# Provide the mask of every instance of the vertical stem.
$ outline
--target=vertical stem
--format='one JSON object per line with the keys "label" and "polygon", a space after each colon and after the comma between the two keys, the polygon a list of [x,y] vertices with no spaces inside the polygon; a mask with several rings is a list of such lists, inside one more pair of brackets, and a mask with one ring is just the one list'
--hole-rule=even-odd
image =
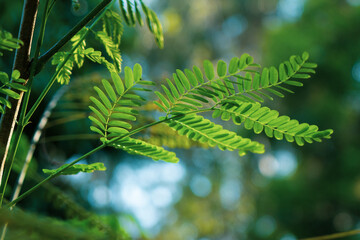
{"label": "vertical stem", "polygon": [[[39,0],[25,0],[22,16],[19,34],[18,38],[23,41],[24,45],[16,51],[15,59],[14,63],[13,70],[18,70],[20,72],[21,78],[27,80],[29,76],[30,56],[32,42],[39,3]],[[14,131],[16,121],[19,111],[23,96],[23,92],[19,92],[21,98],[17,99],[9,98],[8,99],[13,107],[11,109],[7,108],[5,113],[2,117],[0,123],[0,185],[2,180],[5,164],[5,162],[9,152],[11,139]]]}

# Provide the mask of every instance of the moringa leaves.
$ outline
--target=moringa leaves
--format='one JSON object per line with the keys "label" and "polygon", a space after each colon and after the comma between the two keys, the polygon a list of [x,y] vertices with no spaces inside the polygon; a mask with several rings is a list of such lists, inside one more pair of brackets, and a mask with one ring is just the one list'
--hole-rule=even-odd
{"label": "moringa leaves", "polygon": [[[251,56],[247,54],[232,58],[228,64],[222,60],[217,61],[216,66],[208,60],[203,61],[203,72],[196,65],[192,69],[176,70],[171,79],[166,79],[166,83],[160,85],[163,91],[153,91],[159,99],[152,104],[167,114],[158,121],[132,131],[132,122],[136,121],[137,108],[145,98],[128,91],[135,90],[149,91],[135,86],[135,84],[152,85],[152,81],[141,81],[142,69],[140,65],[136,64],[133,69],[125,66],[123,79],[115,71],[111,71],[112,82],[102,79],[102,88],[98,87],[93,88],[97,94],[89,99],[94,103],[90,107],[92,114],[89,118],[92,122],[91,130],[101,135],[100,139],[104,144],[135,154],[149,157],[155,160],[163,160],[169,162],[177,162],[178,159],[175,154],[161,147],[130,136],[148,127],[162,123],[174,130],[174,134],[184,137],[193,142],[199,142],[198,146],[217,147],[222,150],[238,150],[241,156],[249,152],[264,153],[264,145],[250,139],[241,137],[236,133],[225,129],[220,125],[198,114],[202,112],[213,112],[212,118],[219,118],[223,121],[231,120],[237,125],[243,125],[245,129],[252,130],[257,134],[264,132],[268,137],[280,140],[284,139],[289,142],[295,142],[301,146],[306,142],[310,143],[317,142],[330,138],[333,131],[331,129],[320,131],[317,126],[299,122],[287,116],[280,116],[278,112],[267,107],[263,107],[259,102],[264,102],[265,98],[272,100],[273,96],[284,97],[283,91],[293,93],[286,85],[299,87],[303,85],[301,80],[309,78],[317,64],[308,63],[308,54],[304,52],[301,56],[291,56],[289,60],[281,63],[277,69],[273,66],[259,70],[260,65],[256,64]],[[128,21],[134,22],[136,17],[128,15]],[[154,143],[159,141],[164,142],[165,138],[161,136]],[[89,54],[97,53],[90,50]]]}
{"label": "moringa leaves", "polygon": [[314,141],[321,142],[322,139],[329,139],[333,131],[331,129],[319,131],[317,125],[310,125],[306,123],[300,123],[296,120],[292,120],[287,116],[279,116],[278,112],[267,107],[261,107],[260,103],[237,102],[239,103],[228,103],[213,112],[213,118],[221,117],[221,119],[227,121],[232,119],[235,124],[244,124],[244,127],[249,130],[253,129],[256,134],[260,134],[263,130],[267,136],[271,138],[275,138],[280,141],[284,138],[289,142],[295,142],[300,146],[304,145],[305,142],[312,143]]}
{"label": "moringa leaves", "polygon": [[225,129],[220,125],[216,124],[205,118],[201,116],[194,114],[187,114],[185,115],[180,115],[173,119],[169,119],[168,123],[169,127],[170,127],[177,131],[179,135],[185,136],[191,140],[200,142],[201,143],[205,143],[212,147],[217,146],[222,150],[239,150],[239,155],[244,155],[248,151],[256,153],[264,153],[264,145],[246,138],[242,138],[235,133],[231,131]]}
{"label": "moringa leaves", "polygon": [[115,137],[118,137],[127,134],[132,127],[131,122],[136,121],[136,116],[139,112],[133,108],[139,106],[144,99],[136,95],[129,93],[136,84],[141,85],[145,85],[141,80],[142,69],[140,65],[136,64],[133,70],[129,67],[125,67],[125,75],[124,80],[115,72],[111,73],[112,80],[111,82],[106,79],[102,79],[102,84],[103,90],[95,85],[94,89],[98,96],[91,96],[90,99],[94,105],[89,107],[93,114],[88,117],[93,123],[91,130],[101,135],[102,137],[102,141],[107,141]]}
{"label": "moringa leaves", "polygon": [[267,68],[263,68],[261,72],[258,69],[259,65],[253,62],[253,58],[247,54],[243,54],[240,58],[233,57],[228,66],[225,62],[221,60],[217,63],[216,70],[217,76],[215,76],[215,67],[210,61],[205,60],[203,65],[204,71],[204,75],[198,67],[194,66],[193,71],[186,69],[184,71],[178,70],[173,75],[173,80],[167,79],[167,86],[162,84],[162,88],[165,94],[160,96],[158,92],[159,101],[156,103],[166,114],[174,114],[201,109],[204,107],[204,103],[209,103],[213,106],[221,105],[228,101],[262,102],[266,99],[273,100],[272,94],[279,97],[284,97],[283,92],[293,92],[286,85],[299,87],[303,85],[300,79],[306,79],[310,77],[309,73],[315,72],[313,69],[316,65],[306,62],[308,58],[307,52],[302,57],[298,56],[292,56],[289,61],[280,64],[279,69],[273,67]]}

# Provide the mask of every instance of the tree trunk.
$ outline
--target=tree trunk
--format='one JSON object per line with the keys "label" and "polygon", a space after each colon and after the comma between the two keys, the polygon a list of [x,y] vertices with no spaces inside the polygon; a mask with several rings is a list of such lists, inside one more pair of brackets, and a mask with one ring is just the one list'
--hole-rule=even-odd
{"label": "tree trunk", "polygon": [[[28,80],[29,76],[30,62],[30,55],[35,25],[38,9],[39,4],[39,0],[25,0],[24,8],[23,9],[21,23],[18,38],[23,41],[23,46],[16,51],[14,63],[13,70],[17,69],[20,73],[22,79]],[[11,139],[15,126],[16,121],[19,111],[23,96],[23,92],[19,92],[20,96],[20,99],[7,98],[10,102],[12,107],[11,109],[7,108],[4,114],[1,119],[0,126],[0,156],[1,160],[0,175],[0,185],[1,182],[5,165],[5,161],[7,157],[10,146]]]}

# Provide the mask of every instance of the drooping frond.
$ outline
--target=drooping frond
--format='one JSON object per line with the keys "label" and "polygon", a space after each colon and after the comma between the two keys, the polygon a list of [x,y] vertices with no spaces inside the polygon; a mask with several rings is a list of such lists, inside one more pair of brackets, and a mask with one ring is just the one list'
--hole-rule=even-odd
{"label": "drooping frond", "polygon": [[123,33],[123,26],[122,22],[121,17],[118,13],[109,9],[108,9],[102,19],[103,23],[103,32],[105,32],[112,40],[116,46],[119,46],[121,41],[121,37]]}
{"label": "drooping frond", "polygon": [[138,138],[145,141],[146,142],[159,146],[165,146],[171,148],[175,148],[188,149],[192,147],[196,147],[207,148],[209,147],[209,145],[205,143],[197,142],[187,138],[186,136],[182,136],[178,134],[171,128],[166,124],[162,123],[164,124],[159,124],[152,127],[149,130],[144,136]]}
{"label": "drooping frond", "polygon": [[[95,163],[89,164],[76,164],[71,166],[62,172],[61,175],[72,175],[80,173],[78,172],[90,173],[96,171],[104,171],[107,169],[106,168],[103,163],[99,162]],[[70,164],[65,164],[60,167],[61,168],[55,169],[42,169],[44,173],[50,175],[55,173],[59,170],[64,168],[68,166]]]}
{"label": "drooping frond", "polygon": [[234,57],[230,62],[228,66],[225,62],[221,60],[217,63],[216,70],[210,61],[205,60],[203,65],[204,69],[204,74],[198,67],[194,66],[193,70],[185,69],[184,71],[178,70],[173,75],[173,80],[166,79],[168,85],[162,85],[165,95],[159,92],[155,92],[159,98],[159,102],[155,102],[162,110],[168,114],[176,114],[201,109],[204,105],[217,106],[227,101],[234,100],[246,102],[264,101],[264,97],[272,99],[271,94],[282,97],[285,96],[278,90],[293,92],[283,85],[302,86],[302,83],[297,79],[305,79],[310,77],[309,73],[313,73],[316,64],[306,62],[308,58],[308,54],[304,53],[302,57],[296,56],[292,56],[289,61],[280,64],[279,71],[275,67],[265,68],[261,73],[255,69],[260,66],[253,63],[253,58],[247,54],[243,54],[240,58]]}
{"label": "drooping frond", "polygon": [[131,154],[139,155],[148,157],[153,159],[154,160],[162,160],[168,162],[175,163],[179,161],[179,159],[177,158],[175,153],[168,151],[163,148],[146,142],[141,140],[128,137],[119,140],[112,144],[111,145],[111,146],[116,148],[121,149]]}
{"label": "drooping frond", "polygon": [[93,123],[91,130],[101,135],[104,142],[114,137],[117,137],[128,133],[132,126],[129,122],[136,120],[136,116],[138,112],[133,107],[139,106],[144,99],[138,95],[128,92],[131,90],[140,90],[142,89],[133,87],[137,84],[143,85],[148,83],[148,81],[141,81],[142,69],[139,64],[135,64],[133,71],[130,67],[125,67],[125,76],[123,81],[115,71],[111,74],[113,85],[108,80],[104,79],[102,80],[103,90],[95,86],[94,89],[97,93],[97,97],[93,96],[89,99],[93,102],[94,106],[89,106],[94,115],[88,117]]}
{"label": "drooping frond", "polygon": [[106,32],[102,31],[99,31],[95,33],[97,37],[103,45],[104,46],[107,53],[113,61],[117,71],[120,72],[121,72],[121,66],[122,60],[119,47],[112,39],[110,36],[108,36]]}
{"label": "drooping frond", "polygon": [[[57,52],[53,57],[51,63],[53,65],[57,65],[56,67],[56,71],[60,71],[59,72],[57,76],[57,81],[61,84],[68,84],[70,80],[73,68],[75,63],[77,64],[78,68],[81,68],[83,64],[85,55],[84,53],[86,45],[85,39],[81,41],[81,42],[74,51],[73,53],[62,68],[60,69],[61,64],[62,64],[70,53],[68,52]],[[86,31],[86,27],[81,30],[75,36],[71,38],[71,42],[73,47],[77,45],[84,35]]]}
{"label": "drooping frond", "polygon": [[222,150],[239,150],[239,155],[244,155],[248,151],[256,153],[264,153],[264,145],[246,138],[242,138],[235,133],[225,129],[220,125],[218,125],[203,117],[195,114],[188,114],[186,115],[179,115],[175,118],[169,120],[168,125],[175,130],[181,135],[185,135],[186,137],[194,141],[198,141],[202,143],[206,143],[212,147],[218,146]]}
{"label": "drooping frond", "polygon": [[[162,26],[155,12],[146,6],[142,0],[139,0],[142,10],[145,16],[147,25],[149,29],[154,36],[157,44],[159,48],[163,48],[164,43],[163,32]],[[139,7],[138,0],[133,0],[134,4],[129,0],[119,0],[119,4],[121,12],[125,22],[129,26],[135,26],[137,21],[140,26],[144,25],[141,15]]]}
{"label": "drooping frond", "polygon": [[[12,50],[14,49],[18,49],[23,43],[22,41],[15,38],[14,39],[11,33],[1,29],[0,27],[0,50],[14,51]],[[2,54],[4,53],[0,52],[0,56],[4,55]]]}
{"label": "drooping frond", "polygon": [[22,91],[25,92],[27,91],[27,87],[23,85],[26,81],[24,79],[20,78],[20,73],[18,70],[14,70],[11,77],[12,77],[10,82],[8,75],[4,72],[0,72],[0,81],[2,84],[0,87],[0,94],[4,94],[4,98],[0,95],[0,112],[2,115],[5,111],[5,108],[10,108],[12,107],[10,102],[6,99],[6,95],[14,99],[19,99],[20,97],[19,93],[15,92],[14,90]]}
{"label": "drooping frond", "polygon": [[[74,60],[78,67],[79,68],[81,68],[84,62],[84,52],[86,45],[86,41],[84,40],[82,40],[79,46],[75,49],[74,54]],[[72,38],[71,37],[72,47],[73,47],[77,45],[84,35],[86,31],[86,28],[83,28],[81,31]]]}
{"label": "drooping frond", "polygon": [[292,120],[287,116],[279,116],[279,113],[275,110],[271,110],[267,107],[261,107],[261,103],[254,103],[238,102],[236,103],[228,103],[213,112],[213,118],[221,117],[221,119],[227,121],[232,119],[235,124],[239,124],[243,123],[245,128],[249,130],[253,129],[256,134],[260,134],[263,130],[268,137],[274,137],[278,140],[282,140],[284,138],[289,142],[295,142],[300,146],[304,145],[304,142],[312,143],[314,141],[321,142],[321,138],[328,139],[333,132],[334,131],[330,129],[322,131],[318,131],[319,128],[315,125],[310,125],[306,123],[300,123],[296,120]]}
{"label": "drooping frond", "polygon": [[57,76],[57,82],[59,82],[61,84],[68,84],[70,80],[72,72],[72,70],[74,66],[74,61],[75,61],[73,56],[66,62],[64,66],[60,69],[61,64],[64,62],[69,53],[67,52],[57,52],[53,57],[51,62],[53,66],[54,65],[57,65],[56,70],[56,71],[60,71],[59,72]]}
{"label": "drooping frond", "polygon": [[109,71],[110,73],[115,72],[116,72],[116,69],[114,65],[108,61],[107,61],[105,57],[102,56],[102,52],[101,51],[97,51],[92,48],[87,48],[86,50],[85,48],[84,54],[88,59],[96,63],[105,65]]}

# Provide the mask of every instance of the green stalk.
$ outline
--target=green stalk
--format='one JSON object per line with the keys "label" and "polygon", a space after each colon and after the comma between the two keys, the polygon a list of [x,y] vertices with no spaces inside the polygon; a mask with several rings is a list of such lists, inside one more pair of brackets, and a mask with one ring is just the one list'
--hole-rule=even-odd
{"label": "green stalk", "polygon": [[[68,165],[63,165],[63,167],[59,168],[55,173],[49,176],[39,183],[21,195],[17,198],[6,205],[6,207],[11,207],[13,206],[24,198],[26,197],[38,188],[43,184],[50,180],[59,175],[65,170],[72,166],[81,160],[91,155],[96,152],[113,143],[123,138],[128,137],[137,133],[145,129],[158,124],[169,121],[170,120],[178,118],[186,114],[179,114],[181,115],[176,115],[172,117],[163,119],[143,126],[124,135],[114,138],[107,142],[90,151],[77,159],[76,159]],[[198,110],[187,113],[188,114],[198,113],[210,111],[214,110],[213,106],[212,108]]]}

